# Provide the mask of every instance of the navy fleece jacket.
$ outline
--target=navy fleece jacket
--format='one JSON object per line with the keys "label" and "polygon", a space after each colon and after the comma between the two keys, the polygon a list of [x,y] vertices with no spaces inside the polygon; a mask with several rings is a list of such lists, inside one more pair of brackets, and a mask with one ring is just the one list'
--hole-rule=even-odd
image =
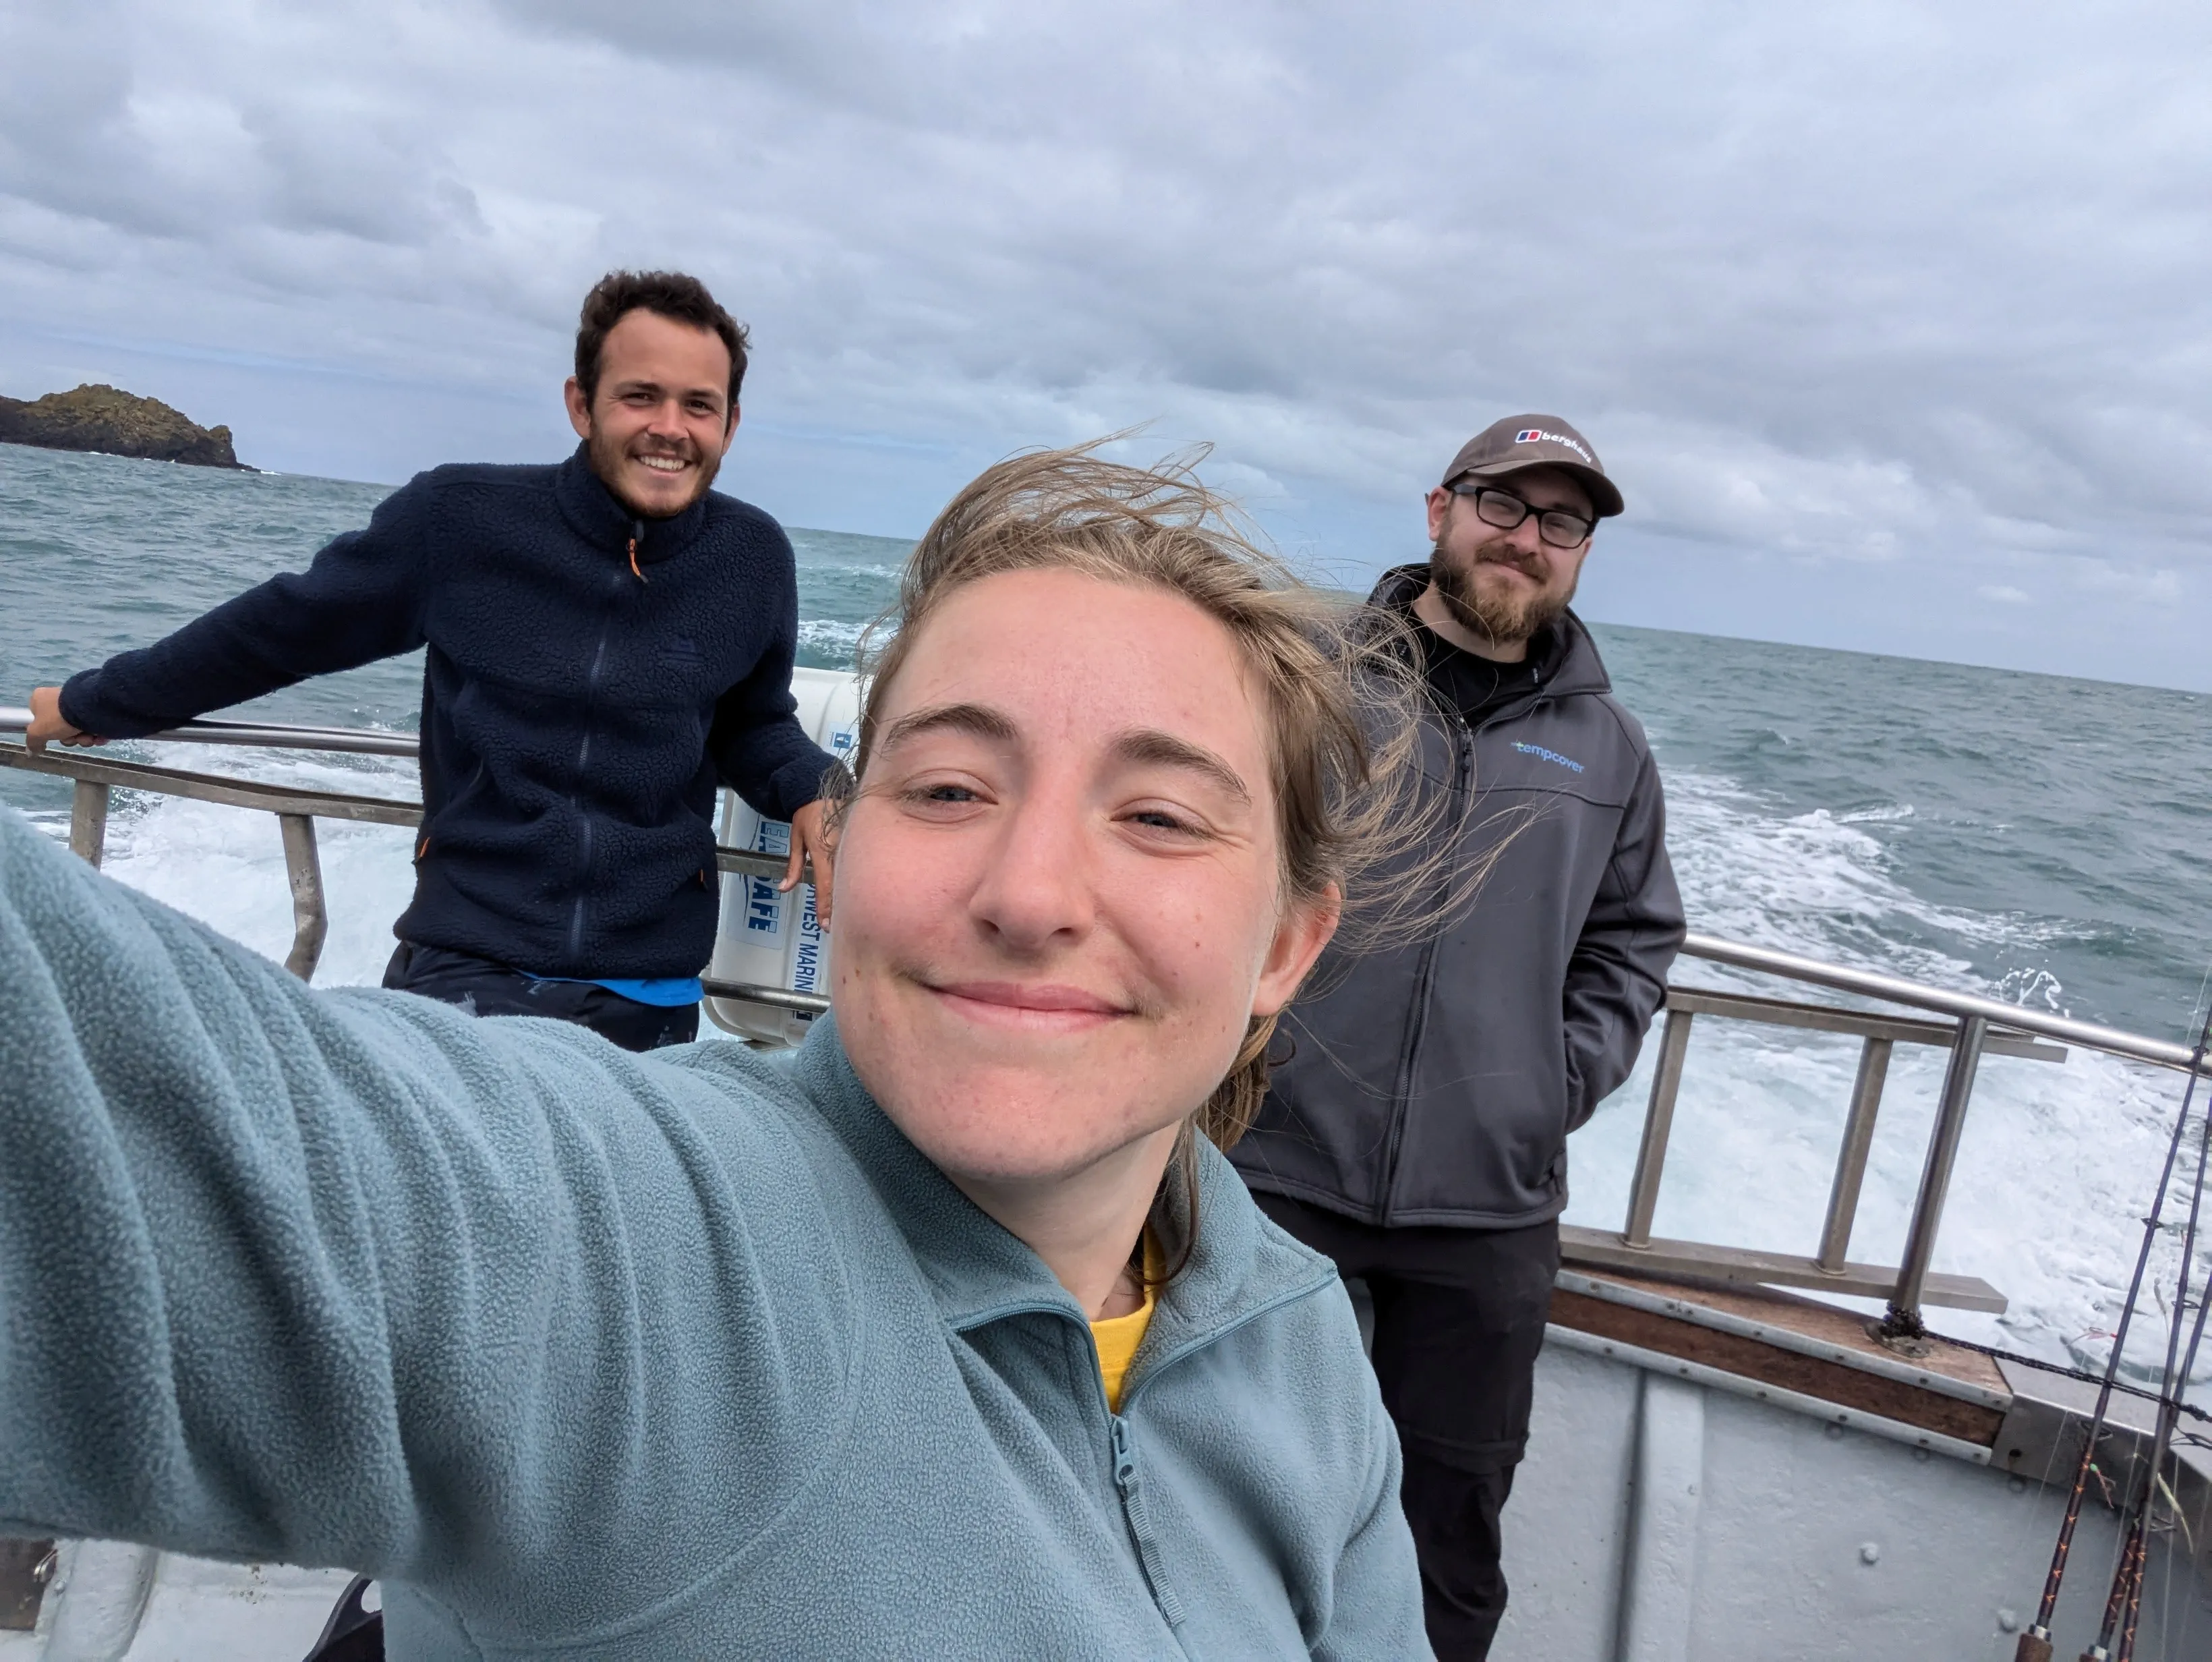
{"label": "navy fleece jacket", "polygon": [[758,508],[712,492],[672,519],[635,520],[597,478],[581,449],[560,466],[448,466],[422,475],[381,502],[366,529],[335,539],[304,572],[276,576],[158,642],[71,678],[60,695],[64,719],[108,739],[137,737],[320,674],[428,646],[420,731],[424,818],[417,837],[416,896],[394,930],[404,940],[476,954],[534,974],[594,978],[692,977],[710,957],[718,912],[713,816],[718,775],[766,817],[785,819],[817,796],[831,762],[796,722],[790,685],[798,625],[793,552],[779,526]]}
{"label": "navy fleece jacket", "polygon": [[615,1662],[674,1658],[1425,1658],[1414,1549],[1398,1502],[1399,1450],[1333,1267],[1264,1221],[1225,1161],[1201,1143],[1194,1252],[1158,1305],[1113,1415],[1084,1314],[1029,1249],[973,1206],[894,1126],[859,1084],[826,1018],[791,1059],[722,1041],[634,1057],[579,1027],[523,1018],[477,1021],[435,1001],[368,989],[311,991],[261,958],[94,873],[0,808],[0,1533],[134,1538],[184,1552],[351,1567],[382,1577],[393,1660],[566,1655]]}

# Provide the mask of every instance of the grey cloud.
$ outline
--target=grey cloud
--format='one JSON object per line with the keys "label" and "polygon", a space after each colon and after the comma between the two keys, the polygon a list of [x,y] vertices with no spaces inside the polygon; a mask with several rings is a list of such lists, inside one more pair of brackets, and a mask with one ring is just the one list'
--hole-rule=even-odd
{"label": "grey cloud", "polygon": [[191,293],[252,288],[257,330],[386,372],[490,385],[558,354],[580,288],[608,264],[685,263],[707,272],[759,333],[752,405],[794,427],[993,450],[1157,419],[1164,440],[1206,436],[1258,491],[1403,498],[1474,426],[1504,408],[1558,408],[1591,430],[1654,533],[1820,559],[1885,560],[1934,541],[2154,571],[2191,562],[2212,517],[2212,289],[2205,187],[2212,16],[2185,5],[1791,8],[1672,3],[1526,10],[1388,3],[1357,11],[1249,3],[1204,8],[660,4],[645,12],[575,3],[297,12],[240,2],[210,20],[124,4],[93,29],[10,10],[0,206],[15,281],[112,261],[113,295],[165,277]]}
{"label": "grey cloud", "polygon": [[13,193],[64,214],[95,219],[122,231],[190,240],[218,239],[260,227],[310,234],[326,232],[385,243],[416,240],[465,193],[441,174],[399,111],[333,107],[296,97],[285,82],[258,82],[251,67],[207,52],[203,64],[148,64],[144,40],[97,9],[90,17],[58,10],[31,24],[20,14],[9,21],[15,73],[5,107],[6,183]]}

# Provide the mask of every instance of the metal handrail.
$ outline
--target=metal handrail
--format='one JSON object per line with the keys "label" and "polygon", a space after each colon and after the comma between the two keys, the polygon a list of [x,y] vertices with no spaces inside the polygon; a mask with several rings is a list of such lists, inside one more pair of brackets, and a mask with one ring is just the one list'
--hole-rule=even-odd
{"label": "metal handrail", "polygon": [[[2161,1067],[2190,1071],[2194,1053],[2187,1045],[2154,1039],[2107,1026],[2045,1014],[1976,995],[1954,992],[1875,972],[1854,969],[1774,949],[1691,933],[1680,948],[1684,955],[1962,1018],[1977,1018],[1994,1025]],[[2212,1078],[2212,1056],[2197,1063],[2202,1075]]]}
{"label": "metal handrail", "polygon": [[[2049,1038],[2149,1065],[2212,1073],[2212,1062],[2188,1048],[2110,1028],[1750,944],[1692,934],[1681,950],[1689,957],[1949,1016],[1942,1023],[1702,989],[1668,988],[1666,1019],[1623,1227],[1617,1233],[1570,1227],[1563,1240],[1567,1260],[1606,1268],[1805,1286],[1887,1298],[1889,1310],[1876,1330],[1887,1342],[1909,1349],[1925,1342],[1921,1308],[1929,1302],[2002,1312],[2004,1297],[1977,1278],[1937,1275],[1931,1268],[1936,1239],[1981,1061],[1990,1054],[2063,1062],[2067,1052],[2036,1041]],[[1700,1014],[1858,1036],[1863,1045],[1817,1255],[1808,1257],[1655,1239],[1650,1233],[1693,1021]],[[1899,1266],[1888,1269],[1852,1263],[1848,1252],[1892,1050],[1898,1043],[1938,1045],[1950,1052]]]}
{"label": "metal handrail", "polygon": [[[410,758],[419,755],[419,740],[414,735],[374,729],[203,720],[143,736],[155,740],[382,755]],[[0,707],[0,733],[25,734],[32,720],[32,712],[25,707]]]}
{"label": "metal handrail", "polygon": [[[75,749],[31,752],[22,746],[0,743],[0,766],[70,778],[81,787],[120,788],[287,814],[413,827],[420,822],[422,805],[410,800],[275,785],[228,775],[208,774],[107,757]],[[788,856],[717,845],[716,855],[719,869],[780,880],[787,869]],[[74,825],[71,846],[97,866],[99,859],[76,846]],[[810,863],[802,867],[801,882],[812,884]]]}
{"label": "metal handrail", "polygon": [[[269,812],[278,819],[295,913],[295,937],[285,966],[303,980],[311,979],[328,930],[314,821],[327,819],[413,827],[421,822],[422,804],[400,799],[280,786],[227,775],[208,774],[94,754],[80,748],[33,752],[25,746],[0,743],[0,767],[72,779],[73,793],[70,842],[70,850],[97,868],[102,861],[112,788],[119,788]],[[779,880],[787,870],[787,856],[717,844],[717,869]],[[323,729],[283,728],[281,748],[326,749],[312,737]],[[807,996],[761,987],[750,1001],[811,1009],[787,1001]],[[0,730],[21,728],[26,711],[0,709]],[[166,738],[198,742],[198,732],[181,728]],[[811,861],[802,862],[800,881],[810,886],[815,880]],[[240,727],[224,729],[233,734],[264,730]],[[356,732],[350,736],[366,739],[384,736]],[[223,742],[257,742],[234,737]]]}
{"label": "metal handrail", "polygon": [[[1958,1017],[1978,1016],[1998,1026],[2057,1039],[2107,1053],[2186,1072],[2192,1058],[2188,1047],[2069,1018],[2049,1015],[1975,995],[1959,993],[1767,947],[1692,932],[1682,943],[1683,955]],[[413,757],[420,751],[414,735],[372,729],[201,720],[146,736],[154,740]],[[32,719],[27,708],[0,706],[0,733],[23,733]],[[2201,1071],[2212,1077],[2212,1058],[2206,1059]],[[83,755],[83,747],[70,747],[69,756]]]}

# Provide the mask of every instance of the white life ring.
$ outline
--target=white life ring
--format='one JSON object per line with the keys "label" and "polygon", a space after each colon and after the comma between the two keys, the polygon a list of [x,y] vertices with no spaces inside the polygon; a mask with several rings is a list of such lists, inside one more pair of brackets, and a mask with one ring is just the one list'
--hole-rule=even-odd
{"label": "white life ring", "polygon": [[[783,894],[771,878],[725,872],[722,878],[717,941],[707,973],[708,978],[826,996],[829,988],[830,934],[817,922],[814,890],[807,884]],[[837,760],[849,764],[857,744],[860,709],[858,678],[849,673],[800,667],[793,671],[792,685],[799,721],[812,739]],[[778,1046],[797,1044],[813,1020],[812,1015],[732,998],[710,996],[703,1001],[707,1015],[718,1027],[744,1038]],[[788,822],[764,820],[732,792],[725,789],[718,839],[724,846],[784,855],[790,849]]]}

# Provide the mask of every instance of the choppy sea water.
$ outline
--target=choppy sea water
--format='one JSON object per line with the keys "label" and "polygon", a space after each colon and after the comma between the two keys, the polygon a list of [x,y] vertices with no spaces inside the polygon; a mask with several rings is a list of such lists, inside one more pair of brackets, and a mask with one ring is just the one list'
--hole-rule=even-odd
{"label": "choppy sea water", "polygon": [[[1595,630],[1619,689],[1649,728],[1668,788],[1672,847],[1695,929],[1875,968],[2176,1040],[2191,1038],[2212,951],[2212,879],[2203,842],[2212,820],[2212,707],[2197,694],[1603,625]],[[383,487],[275,476],[252,476],[0,447],[0,703],[162,632],[364,521]],[[2002,1320],[1931,1312],[1939,1327],[2057,1356],[2098,1357],[2126,1275],[2181,1080],[2075,1051],[2063,1066],[1994,1057],[1984,1062],[1937,1254],[1937,1268],[1984,1275],[2013,1300]],[[1856,1040],[1702,1020],[1692,1040],[1656,1233],[1795,1252],[1814,1250],[1857,1052]],[[106,870],[278,959],[292,929],[276,828],[269,817],[185,801],[121,798],[116,805]],[[376,980],[410,885],[405,831],[326,822],[319,829],[332,925],[318,983]],[[804,662],[846,667],[862,628],[890,598],[904,543],[797,528]],[[1899,1048],[1851,1251],[1864,1262],[1896,1262],[1943,1067],[1942,1052]],[[412,728],[421,664],[410,657],[301,685],[251,707],[271,718]],[[1617,1225],[1623,1208],[1650,1075],[1645,1062],[1572,1143],[1573,1222]],[[414,795],[410,767],[376,758],[320,759],[162,746],[164,761],[308,784]],[[66,785],[0,771],[0,798],[62,831]],[[1678,981],[1785,994],[1790,989],[1685,960]]]}

